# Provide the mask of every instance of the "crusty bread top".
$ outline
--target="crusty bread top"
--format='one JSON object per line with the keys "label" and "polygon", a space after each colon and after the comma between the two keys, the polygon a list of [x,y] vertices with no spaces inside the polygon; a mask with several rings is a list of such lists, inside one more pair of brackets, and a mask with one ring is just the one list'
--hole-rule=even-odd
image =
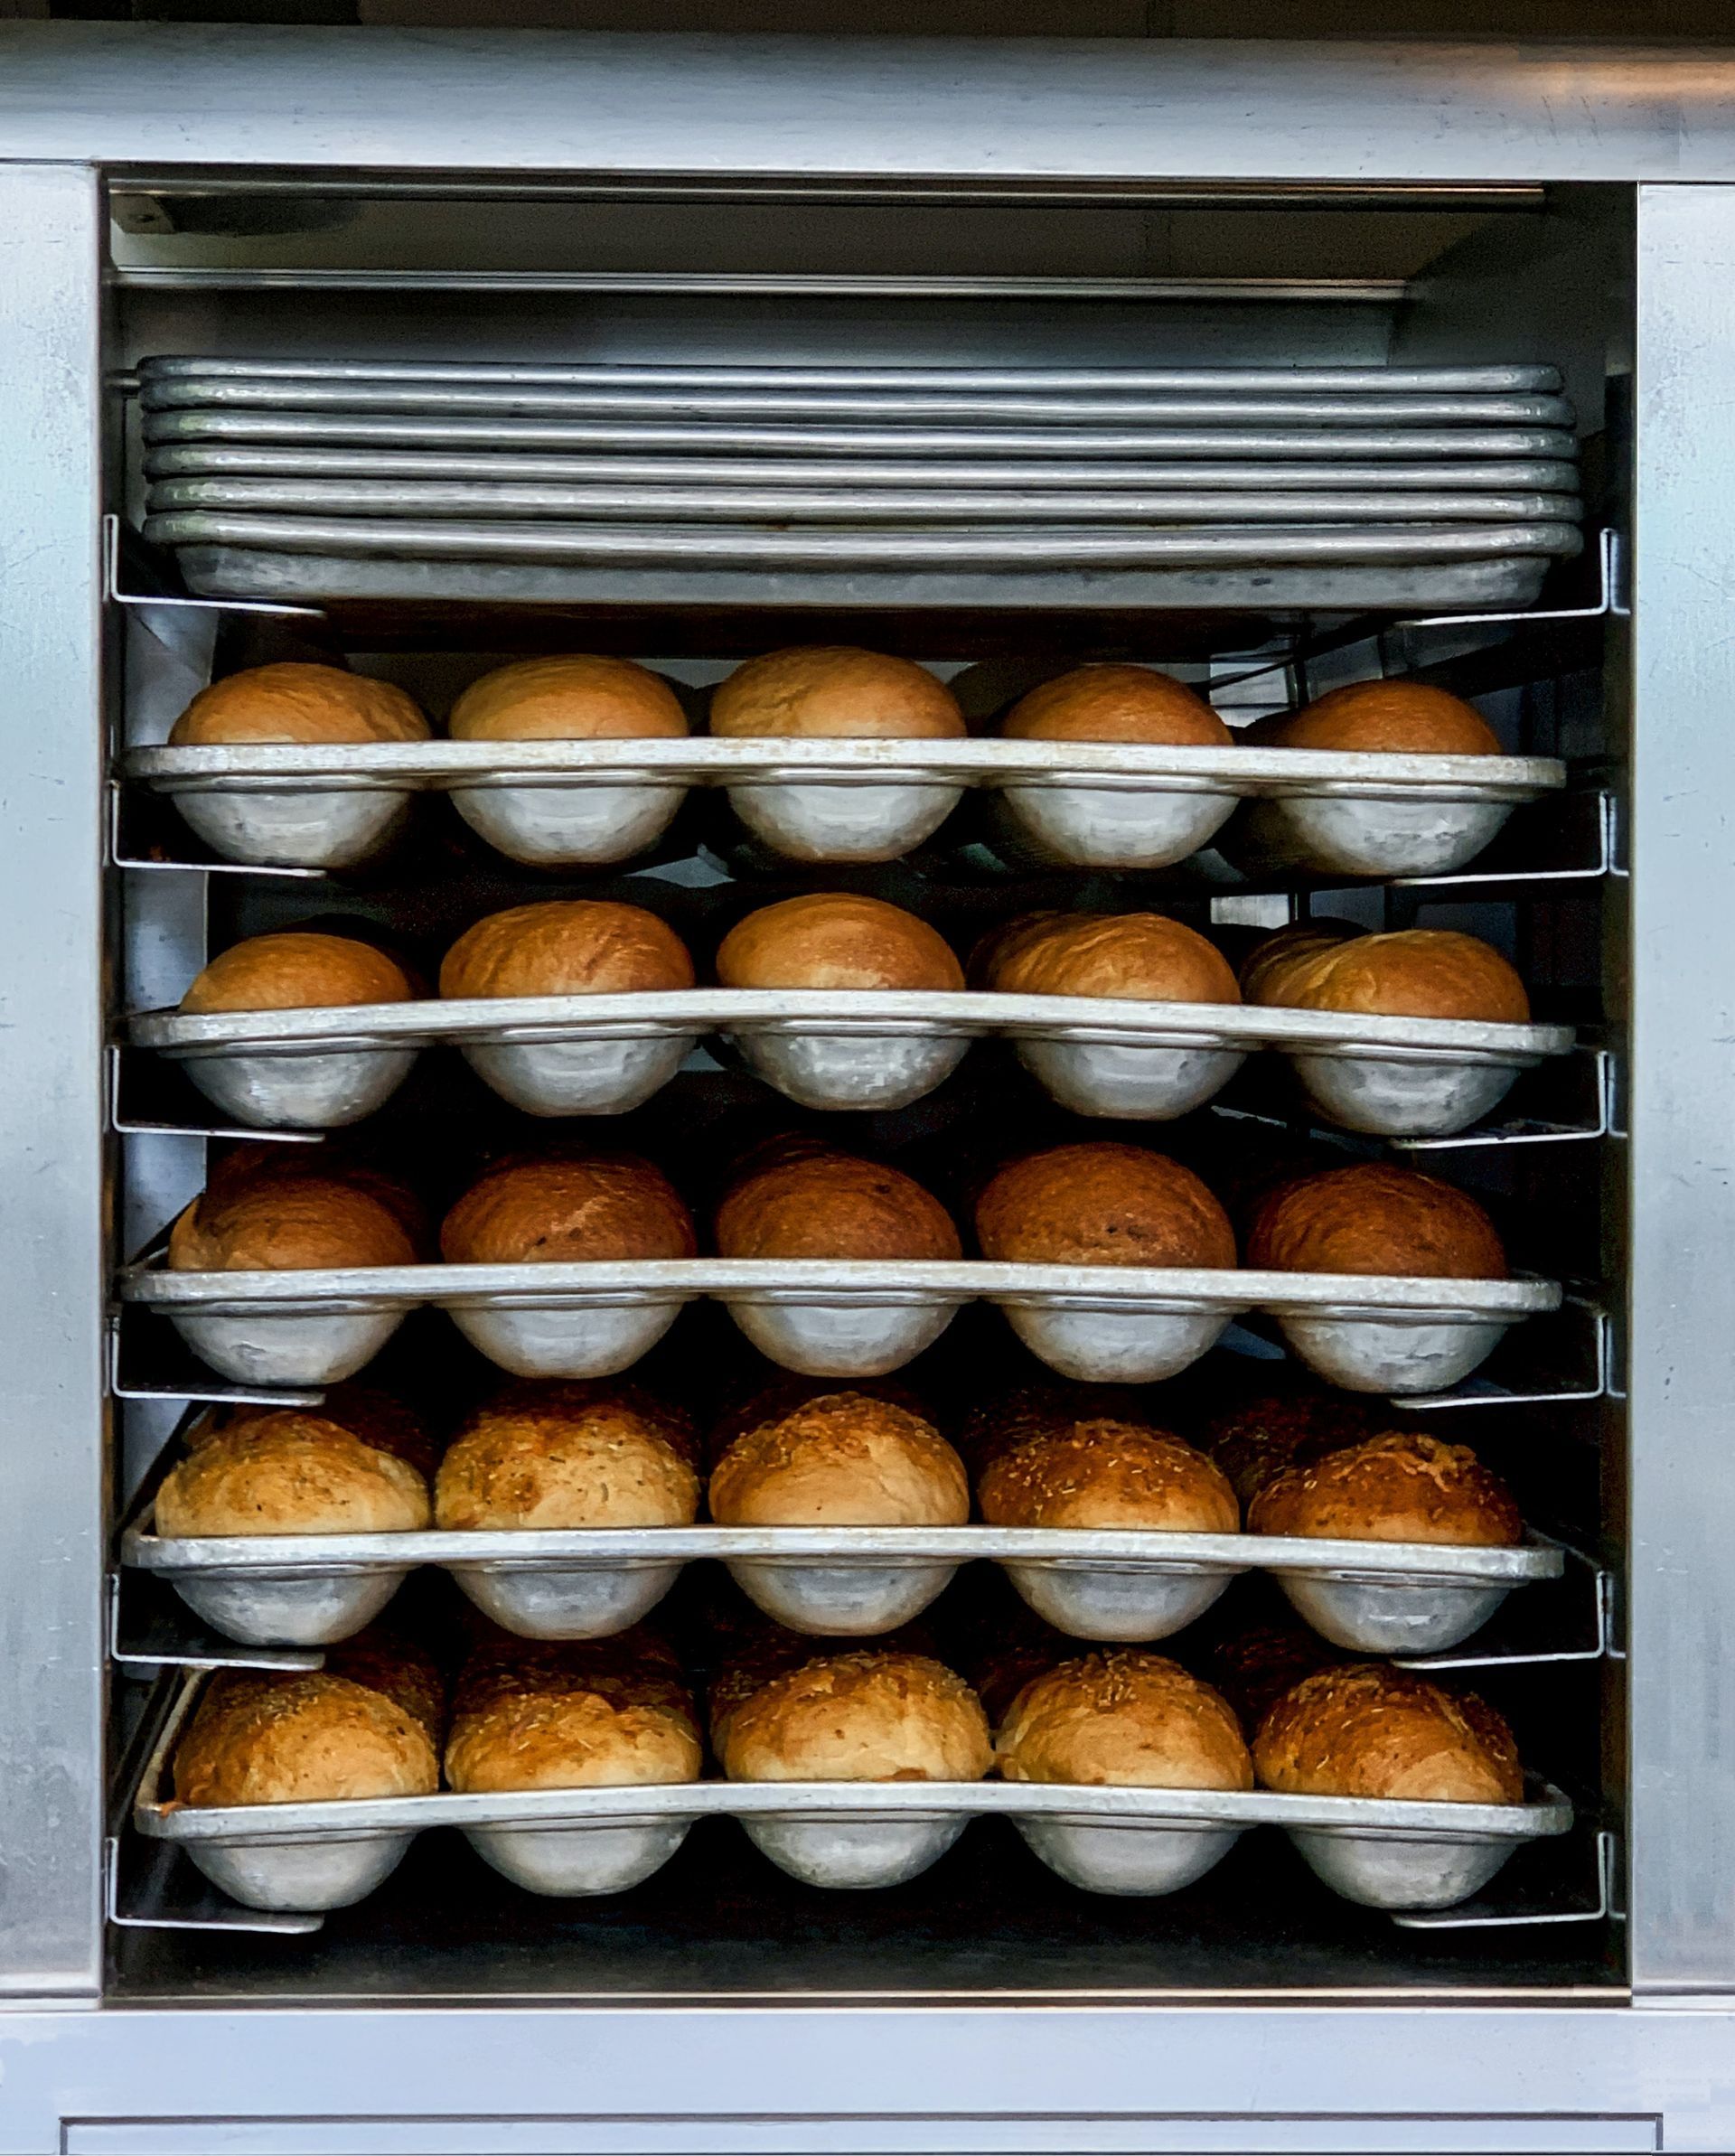
{"label": "crusty bread top", "polygon": [[1294,1464],[1268,1481],[1252,1505],[1249,1530],[1265,1534],[1478,1546],[1511,1546],[1523,1540],[1523,1520],[1507,1486],[1478,1463],[1473,1451],[1423,1433],[1388,1431],[1302,1466]]}
{"label": "crusty bread top", "polygon": [[522,660],[493,670],[470,685],[456,700],[448,718],[448,733],[457,740],[670,737],[684,736],[689,730],[682,706],[666,680],[630,660],[605,655],[571,654]]}
{"label": "crusty bread top", "polygon": [[166,1261],[172,1270],[201,1271],[349,1269],[400,1266],[417,1263],[419,1254],[408,1203],[396,1203],[379,1179],[339,1172],[324,1175],[310,1171],[274,1173],[267,1169],[254,1174],[216,1173],[205,1192],[181,1214],[171,1231]]}
{"label": "crusty bread top", "polygon": [[[438,1448],[422,1418],[406,1401],[380,1387],[354,1381],[344,1381],[326,1388],[317,1411],[321,1420],[336,1425],[369,1447],[402,1459],[430,1482],[438,1458]],[[191,1452],[223,1435],[253,1431],[283,1411],[244,1405],[216,1403],[202,1412],[188,1429],[183,1441]]]}
{"label": "crusty bread top", "polygon": [[1333,1665],[1304,1678],[1271,1708],[1256,1734],[1252,1751],[1260,1781],[1272,1789],[1298,1794],[1492,1804],[1519,1804],[1524,1800],[1524,1776],[1515,1744],[1503,1719],[1474,1694],[1455,1694],[1418,1676],[1375,1662]]}
{"label": "crusty bread top", "polygon": [[520,997],[673,991],[692,987],[696,976],[685,944],[658,915],[640,906],[606,901],[545,901],[511,908],[477,921],[446,952],[440,970],[440,993],[446,998]]}
{"label": "crusty bread top", "polygon": [[742,1691],[726,1681],[713,1691],[712,1742],[728,1779],[757,1781],[971,1781],[985,1776],[992,1758],[986,1717],[975,1692],[954,1673],[925,1655],[872,1648],[821,1654]]}
{"label": "crusty bread top", "polygon": [[1008,712],[1001,731],[1009,738],[1119,742],[1168,745],[1224,745],[1233,739],[1231,730],[1200,695],[1171,675],[1134,664],[1099,662],[1081,666],[1030,690]]}
{"label": "crusty bread top", "polygon": [[1453,1186],[1410,1169],[1374,1161],[1327,1171],[1280,1187],[1258,1206],[1248,1239],[1246,1261],[1251,1268],[1312,1272],[1468,1279],[1505,1279],[1508,1270],[1502,1241],[1480,1205]]}
{"label": "crusty bread top", "polygon": [[747,661],[712,691],[708,728],[716,736],[953,737],[966,733],[964,718],[950,689],[924,668],[908,660],[851,647],[793,647]]}
{"label": "crusty bread top", "polygon": [[456,1265],[682,1259],[695,1255],[697,1243],[690,1214],[667,1178],[649,1162],[631,1155],[505,1159],[484,1174],[453,1206],[441,1227],[441,1249],[446,1261]]}
{"label": "crusty bread top", "polygon": [[1279,1006],[1295,1002],[1289,985],[1292,979],[1300,978],[1310,962],[1333,948],[1366,933],[1354,923],[1326,917],[1311,917],[1295,921],[1259,941],[1244,959],[1238,972],[1243,998],[1251,1005]]}
{"label": "crusty bread top", "polygon": [[1144,1650],[1118,1648],[1083,1654],[1034,1678],[1017,1694],[997,1735],[994,1748],[1000,1774],[1007,1781],[1246,1791],[1254,1785],[1252,1761],[1234,1712],[1216,1692],[1168,1658]]}
{"label": "crusty bread top", "polygon": [[1377,1434],[1391,1414],[1388,1407],[1336,1390],[1277,1393],[1256,1397],[1214,1419],[1204,1436],[1203,1448],[1227,1476],[1244,1508],[1271,1478],[1291,1466],[1305,1465]]}
{"label": "crusty bread top", "polygon": [[1528,1023],[1531,1009],[1522,979],[1504,957],[1477,937],[1446,930],[1408,930],[1364,935],[1293,953],[1264,970],[1254,999],[1260,1003],[1323,1010],[1515,1024]]}
{"label": "crusty bread top", "polygon": [[401,968],[383,952],[360,940],[331,934],[294,931],[257,935],[230,947],[210,961],[190,985],[178,1008],[187,1016],[228,1011],[351,1006],[410,1000],[413,987]]}
{"label": "crusty bread top", "polygon": [[979,1197],[974,1216],[984,1258],[1014,1262],[1218,1269],[1235,1265],[1235,1242],[1226,1214],[1199,1178],[1170,1158],[1139,1147],[1113,1142],[1065,1145],[1027,1157],[1000,1169]]}
{"label": "crusty bread top", "polygon": [[155,1533],[165,1537],[356,1533],[416,1532],[432,1523],[427,1480],[405,1460],[369,1445],[335,1422],[312,1411],[277,1411],[206,1439],[172,1469],[156,1494]]}
{"label": "crusty bread top", "polygon": [[1473,707],[1447,690],[1416,682],[1400,680],[1369,681],[1334,689],[1269,730],[1264,737],[1277,745],[1302,749],[1476,755],[1505,754],[1500,738]]}
{"label": "crusty bread top", "polygon": [[177,719],[169,738],[175,746],[258,742],[323,744],[421,740],[430,736],[429,723],[410,697],[394,686],[333,666],[296,661],[268,664],[229,676],[199,691]]}
{"label": "crusty bread top", "polygon": [[746,1526],[856,1525],[915,1526],[962,1524],[970,1515],[968,1483],[961,1458],[929,1422],[891,1402],[849,1390],[818,1396],[776,1418],[744,1430],[725,1448],[709,1479],[711,1515],[718,1523]]}
{"label": "crusty bread top", "polygon": [[851,1156],[822,1153],[773,1164],[746,1177],[728,1191],[717,1211],[716,1228],[718,1252],[727,1258],[956,1260],[961,1248],[954,1223],[943,1206],[914,1179],[893,1168]]}
{"label": "crusty bread top", "polygon": [[724,987],[747,989],[794,989],[957,990],[964,987],[963,972],[952,950],[935,930],[914,914],[874,898],[842,893],[814,893],[782,901],[746,915],[725,937],[717,956],[717,979]]}
{"label": "crusty bread top", "polygon": [[995,946],[989,960],[989,986],[1008,994],[1057,995],[1206,1003],[1238,1003],[1242,995],[1233,970],[1216,948],[1197,932],[1163,914],[1134,912],[1127,914],[1056,914],[1038,917]]}
{"label": "crusty bread top", "polygon": [[979,1495],[983,1519],[991,1525],[1089,1529],[1143,1529],[1176,1533],[1234,1533],[1240,1527],[1240,1509],[1225,1475],[1205,1456],[1170,1433],[1110,1418],[1091,1418],[1032,1431],[995,1455],[979,1478]]}
{"label": "crusty bread top", "polygon": [[661,1660],[637,1654],[611,1639],[594,1642],[509,1642],[473,1656],[460,1676],[445,1758],[447,1780],[454,1790],[472,1792],[681,1783],[698,1779],[703,1757],[694,1705],[687,1688]]}
{"label": "crusty bread top", "polygon": [[697,1515],[699,1488],[692,1430],[684,1417],[627,1385],[548,1383],[514,1386],[472,1415],[455,1438],[440,1464],[436,1486],[436,1522],[444,1530],[544,1530],[689,1525]]}

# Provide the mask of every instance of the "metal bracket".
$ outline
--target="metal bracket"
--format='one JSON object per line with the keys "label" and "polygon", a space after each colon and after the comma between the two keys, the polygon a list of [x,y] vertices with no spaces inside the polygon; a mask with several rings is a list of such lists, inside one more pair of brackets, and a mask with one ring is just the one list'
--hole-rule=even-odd
{"label": "metal bracket", "polygon": [[124,852],[121,833],[121,816],[125,795],[121,781],[112,779],[108,782],[108,864],[119,869],[213,875],[239,875],[292,880],[324,880],[327,871],[315,867],[253,864],[218,860],[196,861],[133,856]]}
{"label": "metal bracket", "polygon": [[110,1044],[105,1052],[108,1118],[109,1129],[119,1136],[163,1136],[296,1144],[319,1144],[325,1141],[326,1132],[269,1129],[252,1126],[141,1120],[126,1117],[121,1109],[122,1051],[117,1044]]}
{"label": "metal bracket", "polygon": [[194,595],[127,593],[120,586],[121,519],[111,511],[101,517],[101,552],[104,600],[127,608],[168,608],[238,613],[276,617],[325,620],[324,609],[314,606]]}
{"label": "metal bracket", "polygon": [[[122,1885],[121,1835],[116,1834],[104,1838],[104,1909],[108,1923],[121,1929],[161,1930],[285,1935],[306,1935],[322,1929],[324,1918],[316,1914],[250,1910],[230,1901],[202,1882],[191,1889],[181,1884],[192,1870],[185,1859],[163,1862],[160,1858],[178,1855],[164,1845],[145,1868],[149,1883],[136,1898],[155,1904],[148,1908],[125,1906],[129,1898]],[[173,1909],[164,1905],[172,1893],[182,1906]]]}
{"label": "metal bracket", "polygon": [[204,1671],[235,1667],[274,1672],[312,1671],[324,1666],[324,1654],[318,1649],[242,1645],[201,1629],[168,1589],[158,1607],[148,1610],[143,1622],[131,1621],[127,1606],[142,1588],[147,1575],[127,1576],[116,1570],[108,1574],[106,1592],[109,1658],[123,1673],[175,1668]]}
{"label": "metal bracket", "polygon": [[1466,1382],[1468,1389],[1436,1394],[1420,1394],[1404,1398],[1402,1404],[1407,1409],[1440,1411],[1478,1407],[1510,1407],[1521,1405],[1570,1403],[1624,1396],[1616,1380],[1614,1327],[1608,1312],[1586,1298],[1568,1294],[1564,1306],[1587,1312],[1591,1321],[1595,1378],[1590,1386],[1549,1391],[1518,1392],[1473,1379]]}
{"label": "metal bracket", "polygon": [[1624,1660],[1624,1651],[1616,1643],[1615,1575],[1597,1560],[1569,1543],[1546,1536],[1566,1557],[1590,1576],[1595,1639],[1590,1645],[1578,1648],[1481,1652],[1454,1650],[1419,1655],[1394,1654],[1389,1658],[1394,1666],[1423,1673],[1617,1660]]}
{"label": "metal bracket", "polygon": [[1408,1152],[1440,1151],[1586,1141],[1627,1135],[1618,1127],[1615,1094],[1616,1062],[1608,1049],[1580,1045],[1573,1053],[1591,1059],[1595,1119],[1580,1125],[1524,1119],[1483,1130],[1446,1137],[1393,1139],[1389,1141],[1393,1149]]}
{"label": "metal bracket", "polygon": [[1628,619],[1631,612],[1621,591],[1625,549],[1618,531],[1607,526],[1599,532],[1599,591],[1596,604],[1579,607],[1419,617],[1391,623],[1394,631],[1523,623],[1527,623],[1590,621],[1607,618]]}
{"label": "metal bracket", "polygon": [[1575,881],[1593,881],[1603,877],[1624,881],[1630,873],[1620,862],[1619,809],[1614,793],[1599,789],[1594,796],[1598,805],[1596,859],[1589,866],[1553,869],[1496,870],[1471,871],[1447,875],[1393,877],[1386,884],[1389,889],[1435,889]]}
{"label": "metal bracket", "polygon": [[1592,1908],[1526,1913],[1482,1909],[1473,1901],[1454,1909],[1392,1914],[1392,1922],[1399,1927],[1413,1930],[1457,1930],[1549,1926],[1625,1920],[1625,1912],[1619,1903],[1616,1836],[1608,1830],[1598,1829],[1596,1840],[1597,1899]]}
{"label": "metal bracket", "polygon": [[150,1385],[124,1382],[121,1373],[122,1313],[114,1308],[108,1319],[108,1376],[109,1395],[117,1400],[151,1401],[165,1400],[293,1408],[317,1406],[324,1397],[323,1389],[267,1388],[230,1383],[203,1372],[188,1383]]}

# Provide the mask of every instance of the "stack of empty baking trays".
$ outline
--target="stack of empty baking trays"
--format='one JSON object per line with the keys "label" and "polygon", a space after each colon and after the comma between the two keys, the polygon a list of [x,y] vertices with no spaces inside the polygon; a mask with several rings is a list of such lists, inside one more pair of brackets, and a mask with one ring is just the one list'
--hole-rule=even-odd
{"label": "stack of empty baking trays", "polygon": [[291,599],[1057,607],[1468,608],[1533,604],[1549,564],[1581,547],[1573,415],[1552,368],[964,368],[323,363],[174,357],[141,367],[148,537],[176,550],[190,586],[213,595]]}

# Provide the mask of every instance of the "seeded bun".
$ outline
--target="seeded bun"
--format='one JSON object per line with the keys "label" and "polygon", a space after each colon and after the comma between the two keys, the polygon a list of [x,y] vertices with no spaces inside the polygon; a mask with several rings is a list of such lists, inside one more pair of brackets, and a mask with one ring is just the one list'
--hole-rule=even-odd
{"label": "seeded bun", "polygon": [[[401,1459],[431,1483],[439,1451],[421,1416],[399,1396],[377,1386],[349,1381],[326,1387],[316,1412],[321,1420],[334,1424],[367,1447]],[[255,1406],[215,1404],[205,1410],[187,1430],[183,1441],[188,1451],[194,1452],[220,1436],[250,1432],[275,1420],[281,1411]]]}
{"label": "seeded bun", "polygon": [[169,737],[173,746],[250,743],[359,743],[423,740],[430,735],[427,720],[413,700],[400,689],[333,666],[302,662],[279,662],[241,671],[200,690],[176,721]]}
{"label": "seeded bun", "polygon": [[976,1693],[955,1673],[928,1656],[885,1648],[817,1654],[764,1681],[724,1679],[713,1691],[712,1744],[728,1779],[746,1781],[971,1781],[983,1777],[992,1762],[987,1720]]}
{"label": "seeded bun", "polygon": [[683,736],[689,732],[685,711],[666,680],[630,660],[612,656],[573,654],[522,660],[492,671],[465,689],[453,707],[448,721],[448,734],[456,740],[602,739]]}
{"label": "seeded bun", "polygon": [[1503,1719],[1474,1694],[1455,1694],[1422,1678],[1374,1662],[1331,1666],[1304,1678],[1271,1708],[1255,1736],[1252,1753],[1261,1783],[1284,1793],[1486,1804],[1515,1804],[1524,1800],[1524,1776],[1515,1744]]}
{"label": "seeded bun", "polygon": [[850,647],[797,647],[771,652],[746,662],[713,690],[708,718],[711,734],[723,736],[896,737],[942,738],[961,736],[966,731],[964,718],[950,689],[925,669],[907,660]]}
{"label": "seeded bun", "polygon": [[1490,1219],[1477,1202],[1449,1184],[1409,1169],[1374,1161],[1328,1171],[1281,1186],[1258,1206],[1247,1241],[1246,1264],[1257,1270],[1460,1279],[1504,1279],[1508,1270],[1503,1244]]}
{"label": "seeded bun", "polygon": [[1261,733],[1273,745],[1300,749],[1471,755],[1504,755],[1501,740],[1472,706],[1444,689],[1408,680],[1374,680],[1335,689]]}
{"label": "seeded bun", "polygon": [[1449,931],[1411,930],[1364,935],[1286,954],[1264,970],[1255,1001],[1310,1009],[1515,1024],[1528,1023],[1531,1009],[1522,979],[1501,955],[1477,938]]}
{"label": "seeded bun", "polygon": [[260,1148],[243,1148],[214,1172],[205,1192],[183,1211],[171,1229],[166,1261],[172,1270],[198,1271],[350,1269],[411,1265],[418,1261],[417,1214],[412,1199],[380,1176],[338,1167],[325,1173],[259,1159]]}
{"label": "seeded bun", "polygon": [[1291,1467],[1307,1466],[1378,1434],[1390,1410],[1346,1392],[1322,1391],[1274,1393],[1258,1396],[1217,1417],[1205,1430],[1202,1448],[1225,1474],[1245,1508],[1271,1478]]}
{"label": "seeded bun", "polygon": [[502,1264],[683,1259],[695,1255],[697,1243],[690,1214],[667,1178],[650,1163],[631,1155],[511,1158],[488,1170],[454,1205],[442,1225],[440,1242],[445,1261],[455,1264]]}
{"label": "seeded bun", "polygon": [[1008,738],[1218,746],[1233,742],[1233,733],[1203,698],[1174,677],[1141,665],[1091,662],[1028,691],[1007,714],[1002,730]]}
{"label": "seeded bun", "polygon": [[969,1487],[963,1464],[955,1451],[928,1421],[890,1402],[850,1390],[819,1396],[775,1418],[743,1430],[723,1451],[709,1480],[710,1515],[720,1524],[748,1526],[935,1526],[962,1524],[970,1516]]}
{"label": "seeded bun", "polygon": [[718,1210],[716,1226],[717,1250],[725,1258],[956,1260],[962,1251],[954,1223],[941,1204],[910,1176],[880,1164],[841,1154],[822,1153],[780,1161],[751,1174],[730,1188]]}
{"label": "seeded bun", "polygon": [[1235,1241],[1226,1214],[1203,1183],[1179,1163],[1141,1148],[1115,1142],[1061,1146],[1013,1162],[996,1174],[976,1203],[975,1223],[982,1253],[989,1261],[1031,1263],[1219,1269],[1235,1265]]}
{"label": "seeded bun", "polygon": [[273,1411],[206,1439],[172,1469],[156,1494],[155,1531],[163,1537],[342,1534],[413,1532],[427,1528],[433,1518],[425,1477],[402,1459],[367,1444],[336,1422],[311,1411]]}
{"label": "seeded bun", "polygon": [[1185,924],[1156,913],[1121,914],[1058,914],[1038,916],[995,945],[989,959],[989,986],[1008,994],[1056,995],[1202,1003],[1238,1003],[1241,993],[1233,970],[1213,944]]}
{"label": "seeded bun", "polygon": [[1252,1505],[1248,1523],[1251,1532],[1276,1535],[1475,1546],[1512,1546],[1523,1540],[1523,1519],[1506,1485],[1479,1464],[1472,1451],[1422,1433],[1388,1431],[1305,1466],[1292,1466],[1268,1481]]}
{"label": "seeded bun", "polygon": [[440,993],[445,998],[498,998],[674,991],[692,987],[695,978],[691,959],[683,942],[659,916],[639,906],[605,901],[574,900],[535,903],[493,914],[474,923],[446,952],[440,971]]}
{"label": "seeded bun", "polygon": [[1217,1692],[1162,1654],[1119,1647],[1080,1656],[1033,1679],[1018,1693],[995,1739],[996,1761],[1002,1778],[1015,1782],[1247,1791],[1253,1786],[1252,1765],[1235,1715]]}
{"label": "seeded bun", "polygon": [[305,932],[285,932],[253,936],[230,948],[210,961],[193,980],[178,1006],[183,1014],[366,1005],[410,1000],[414,992],[408,978],[396,962],[367,942],[337,935]]}
{"label": "seeded bun", "polygon": [[816,989],[854,990],[961,990],[965,980],[955,954],[938,933],[914,915],[880,900],[842,893],[821,893],[781,901],[749,914],[728,933],[717,954],[717,973],[722,986],[741,989]]}
{"label": "seeded bun", "polygon": [[696,1519],[699,1490],[692,1430],[685,1418],[629,1385],[548,1382],[512,1386],[474,1412],[460,1429],[441,1462],[436,1484],[436,1520],[442,1529],[466,1531],[540,1531],[688,1525]]}
{"label": "seeded bun", "polygon": [[515,1790],[679,1784],[699,1779],[703,1752],[689,1691],[660,1658],[635,1654],[624,1641],[613,1639],[596,1642],[503,1642],[472,1657],[460,1676],[445,1756],[445,1777],[454,1791],[484,1793]]}
{"label": "seeded bun", "polygon": [[1060,1420],[1028,1431],[995,1454],[980,1476],[978,1494],[983,1519],[992,1526],[1068,1529],[1121,1529],[1201,1533],[1236,1533],[1241,1512],[1227,1477],[1205,1455],[1168,1432],[1104,1417]]}

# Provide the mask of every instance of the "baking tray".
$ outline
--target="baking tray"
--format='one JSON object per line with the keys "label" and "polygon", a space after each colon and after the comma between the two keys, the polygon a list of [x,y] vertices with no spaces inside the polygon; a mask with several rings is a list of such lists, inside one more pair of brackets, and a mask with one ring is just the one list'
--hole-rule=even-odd
{"label": "baking tray", "polygon": [[975,1817],[1008,1816],[1038,1859],[1085,1891],[1148,1896],[1174,1892],[1201,1878],[1250,1827],[1280,1826],[1327,1886],[1360,1905],[1396,1911],[1449,1907],[1481,1889],[1521,1844],[1569,1831],[1573,1808],[1552,1785],[1533,1780],[1523,1805],[1483,1806],[1224,1792],[1006,1783],[697,1783],[490,1795],[458,1795],[205,1809],[168,1800],[174,1750],[203,1679],[189,1676],[143,1769],[131,1818],[140,1834],[179,1845],[211,1882],[248,1907],[314,1911],[352,1906],[385,1880],[421,1830],[455,1826],[494,1869],[530,1891],[563,1896],[620,1892],[653,1874],[701,1816],[735,1817],[771,1862],[810,1886],[860,1890],[901,1884],[930,1868]]}
{"label": "baking tray", "polygon": [[174,1272],[155,1260],[122,1270],[118,1296],[167,1316],[202,1361],[236,1382],[316,1387],[355,1374],[382,1347],[412,1308],[442,1307],[483,1355],[520,1376],[582,1378],[618,1374],[653,1347],[689,1300],[719,1299],[744,1333],[770,1361],[805,1375],[859,1378],[889,1373],[933,1344],[966,1301],[998,1305],[1025,1345],[1060,1375],[1085,1382],[1146,1383],[1178,1374],[1213,1346],[1232,1318],[1255,1310],[1271,1315],[1296,1355],[1324,1377],[1348,1389],[1395,1395],[1447,1390],[1478,1366],[1513,1323],[1561,1307],[1560,1285],[1537,1280],[1463,1280],[1224,1270],[1017,1265],[980,1261],[758,1261],[701,1259],[507,1266],[428,1266],[268,1272]]}
{"label": "baking tray", "polygon": [[193,1612],[223,1636],[253,1645],[324,1646],[351,1636],[378,1615],[413,1569],[429,1565],[450,1572],[469,1598],[509,1631],[539,1639],[611,1636],[649,1615],[689,1561],[719,1559],[755,1605],[793,1631],[826,1636],[876,1636],[913,1620],[943,1590],[963,1562],[998,1564],[1033,1608],[1069,1636],[1096,1641],[1149,1642],[1169,1636],[1205,1612],[1235,1576],[1256,1569],[1274,1573],[1299,1612],[1334,1644],[1365,1654],[1430,1654],[1458,1645],[1486,1622],[1514,1586],[1561,1576],[1564,1559],[1554,1545],[1472,1548],[1262,1536],[990,1527],[671,1528],[328,1535],[162,1538],[148,1509],[122,1535],[122,1563],[167,1578]]}

